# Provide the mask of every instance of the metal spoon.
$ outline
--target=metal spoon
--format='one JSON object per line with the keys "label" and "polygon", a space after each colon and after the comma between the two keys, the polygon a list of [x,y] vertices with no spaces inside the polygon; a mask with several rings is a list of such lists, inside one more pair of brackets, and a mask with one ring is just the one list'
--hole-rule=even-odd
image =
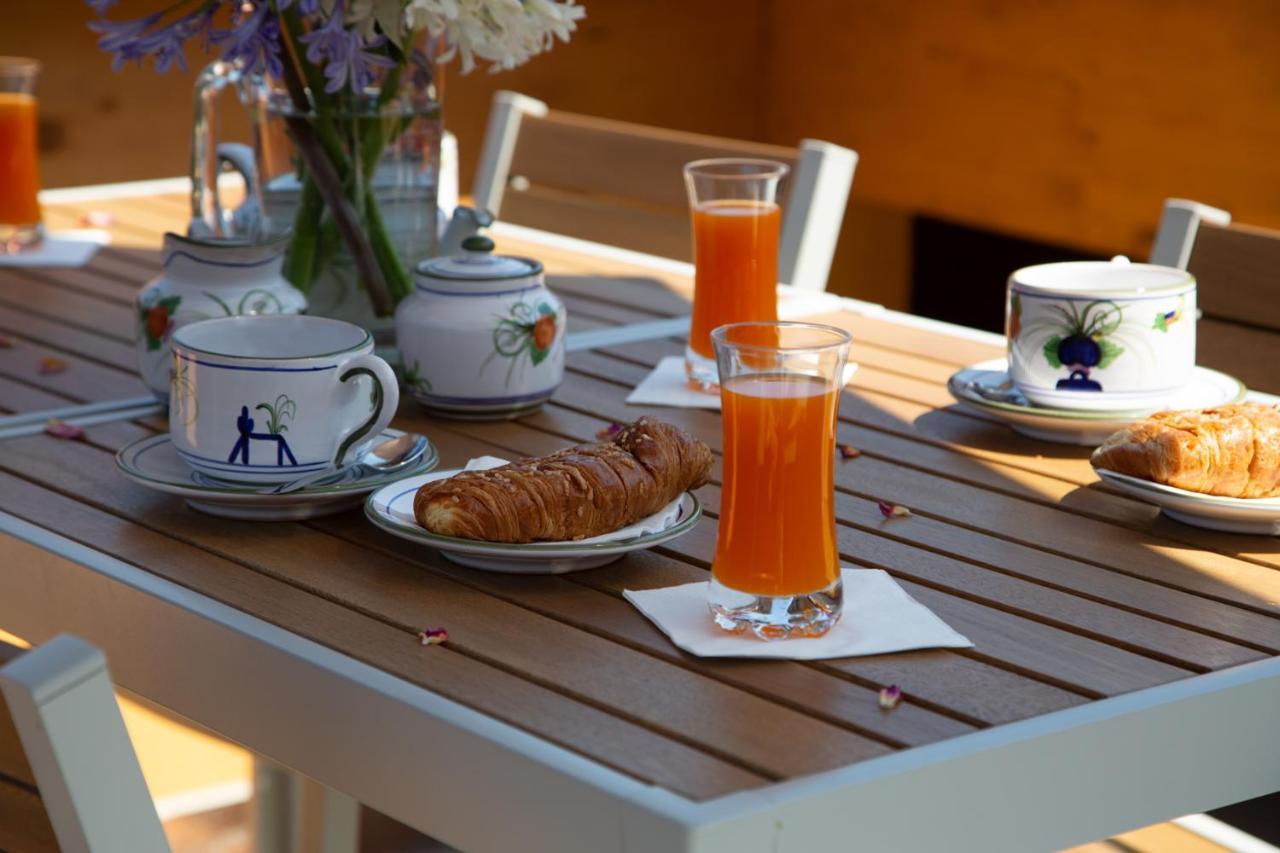
{"label": "metal spoon", "polygon": [[289,482],[258,491],[263,494],[287,494],[310,486],[323,485],[344,480],[353,475],[357,478],[375,474],[386,474],[407,468],[420,460],[428,446],[428,439],[421,434],[406,433],[400,436],[386,440],[374,445],[362,455],[358,461],[339,468],[312,473]]}

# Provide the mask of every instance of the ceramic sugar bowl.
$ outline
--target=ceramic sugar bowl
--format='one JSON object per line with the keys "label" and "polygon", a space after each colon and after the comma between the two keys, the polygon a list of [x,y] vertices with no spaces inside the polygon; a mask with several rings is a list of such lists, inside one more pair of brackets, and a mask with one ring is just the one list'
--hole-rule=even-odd
{"label": "ceramic sugar bowl", "polygon": [[145,385],[162,400],[168,400],[172,360],[170,341],[176,329],[199,320],[238,315],[297,314],[306,311],[307,299],[280,274],[288,242],[287,237],[264,242],[199,240],[168,232],[164,239],[163,272],[140,290],[134,305],[137,322],[135,341],[140,374]]}
{"label": "ceramic sugar bowl", "polygon": [[564,365],[565,308],[545,285],[541,263],[527,258],[494,255],[492,239],[475,235],[462,242],[463,254],[423,261],[415,271],[415,291],[401,302],[396,311],[397,344],[401,352],[406,393],[432,412],[445,416],[472,419],[499,419],[519,416],[536,408],[550,398],[563,379]]}

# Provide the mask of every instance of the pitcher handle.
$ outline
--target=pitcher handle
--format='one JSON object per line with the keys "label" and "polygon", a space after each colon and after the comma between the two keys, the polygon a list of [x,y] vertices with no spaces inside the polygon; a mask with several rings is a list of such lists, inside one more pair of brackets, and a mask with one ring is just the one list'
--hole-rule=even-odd
{"label": "pitcher handle", "polygon": [[[238,235],[258,235],[260,231],[260,212],[255,190],[257,175],[254,149],[249,145],[241,143],[219,143],[216,147],[216,158],[219,165],[226,163],[241,176],[245,189],[244,200],[228,214],[232,233]],[[220,195],[216,191],[212,193],[216,214],[220,221],[228,222],[228,215],[222,211]]]}
{"label": "pitcher handle", "polygon": [[248,145],[218,143],[215,132],[218,125],[217,102],[223,90],[230,86],[241,88],[241,101],[244,97],[243,84],[248,80],[238,63],[218,60],[211,63],[198,75],[195,85],[195,103],[191,152],[192,216],[188,231],[191,236],[222,239],[249,236],[257,225],[256,205],[250,206],[247,201],[234,211],[224,212],[218,190],[218,178],[223,162],[229,163],[245,180],[246,200],[256,198],[257,192],[253,150]]}
{"label": "pitcher handle", "polygon": [[395,373],[386,361],[372,353],[355,356],[342,364],[339,370],[338,380],[344,383],[359,376],[369,376],[373,382],[372,410],[370,415],[347,434],[340,443],[334,461],[335,466],[341,466],[348,452],[366,438],[378,435],[389,426],[397,411],[399,400],[399,384]]}

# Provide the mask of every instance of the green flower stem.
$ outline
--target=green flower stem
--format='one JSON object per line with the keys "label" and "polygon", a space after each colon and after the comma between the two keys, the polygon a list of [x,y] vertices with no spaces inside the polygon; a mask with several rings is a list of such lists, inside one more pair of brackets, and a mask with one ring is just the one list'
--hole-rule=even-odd
{"label": "green flower stem", "polygon": [[[362,174],[371,177],[376,169],[377,162],[387,141],[396,137],[399,132],[399,116],[384,118],[379,114],[371,119],[362,120],[365,126],[360,141],[360,149],[362,153]],[[384,80],[377,102],[379,110],[387,105],[399,89],[403,66],[396,66],[390,70]],[[392,124],[391,132],[383,135],[384,124]]]}
{"label": "green flower stem", "polygon": [[[299,115],[286,117],[308,169],[295,219],[285,276],[305,293],[327,256],[332,257],[330,225],[347,245],[377,315],[388,316],[396,303],[412,291],[412,283],[383,221],[372,181],[385,145],[403,130],[401,116],[358,118],[353,105],[343,103],[345,93],[327,94],[319,68],[306,61],[299,40],[305,31],[295,5],[281,13],[284,24],[279,37],[285,52],[285,82]],[[397,56],[399,63],[387,72],[376,105],[381,109],[396,96],[407,56]],[[326,207],[331,211],[331,221],[322,217]]]}
{"label": "green flower stem", "polygon": [[313,181],[308,178],[303,185],[298,208],[295,215],[289,250],[284,269],[284,276],[301,291],[307,294],[314,279],[319,252],[321,216],[324,210],[324,202],[320,192]]}
{"label": "green flower stem", "polygon": [[[330,97],[324,88],[325,82],[319,68],[306,60],[299,40],[304,31],[296,4],[281,14],[285,24],[285,30],[281,32],[281,40],[291,42],[285,48],[290,55],[295,56],[305,78],[305,89],[300,103],[296,92],[291,92],[296,107],[315,116],[316,134],[339,174],[345,181],[350,165],[340,135],[334,124],[331,112]],[[305,97],[308,90],[311,98]],[[286,79],[290,76],[286,71]]]}
{"label": "green flower stem", "polygon": [[[381,265],[361,227],[359,212],[342,191],[343,182],[336,163],[329,158],[313,123],[300,115],[291,115],[285,118],[299,151],[307,164],[310,177],[323,198],[344,240],[350,249],[354,262],[375,310],[379,316],[388,316],[394,311],[394,303],[388,291]],[[284,80],[296,108],[304,114],[310,111],[305,85],[292,62],[284,62]],[[279,35],[282,49],[289,52],[288,37],[282,28]]]}
{"label": "green flower stem", "polygon": [[412,281],[399,256],[382,220],[380,209],[373,194],[369,193],[366,200],[366,216],[369,235],[373,250],[383,271],[392,300],[397,303],[412,291]]}

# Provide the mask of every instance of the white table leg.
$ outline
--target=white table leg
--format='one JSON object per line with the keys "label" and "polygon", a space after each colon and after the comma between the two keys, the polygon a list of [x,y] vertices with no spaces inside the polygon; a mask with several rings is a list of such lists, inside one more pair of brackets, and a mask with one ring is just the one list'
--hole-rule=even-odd
{"label": "white table leg", "polygon": [[292,853],[356,853],[358,847],[360,804],[352,798],[307,777],[293,774],[294,834]]}
{"label": "white table leg", "polygon": [[360,805],[357,801],[318,782],[289,770],[259,756],[255,760],[253,826],[254,849],[260,853],[354,853],[358,849]]}

